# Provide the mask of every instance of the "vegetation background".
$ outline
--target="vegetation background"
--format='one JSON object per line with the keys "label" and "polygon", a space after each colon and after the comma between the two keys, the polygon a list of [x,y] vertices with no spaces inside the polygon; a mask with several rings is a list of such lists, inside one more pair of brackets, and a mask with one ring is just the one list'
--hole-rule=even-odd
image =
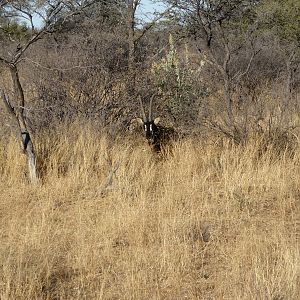
{"label": "vegetation background", "polygon": [[[0,0],[0,178],[0,299],[300,299],[299,207],[300,151],[299,145],[300,27],[300,1],[259,0],[193,0],[165,1],[150,21],[138,12],[143,1],[18,1]],[[164,126],[175,128],[182,138],[170,144],[163,155],[154,154],[146,143],[141,129],[133,127],[132,119],[140,116],[139,94],[146,108],[154,93],[154,116],[160,116]]]}

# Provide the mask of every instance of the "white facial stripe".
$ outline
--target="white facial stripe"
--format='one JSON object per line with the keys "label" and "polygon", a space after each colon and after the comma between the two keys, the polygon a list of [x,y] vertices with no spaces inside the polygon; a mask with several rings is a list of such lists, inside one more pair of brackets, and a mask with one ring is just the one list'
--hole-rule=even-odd
{"label": "white facial stripe", "polygon": [[150,124],[150,131],[152,131],[152,124]]}

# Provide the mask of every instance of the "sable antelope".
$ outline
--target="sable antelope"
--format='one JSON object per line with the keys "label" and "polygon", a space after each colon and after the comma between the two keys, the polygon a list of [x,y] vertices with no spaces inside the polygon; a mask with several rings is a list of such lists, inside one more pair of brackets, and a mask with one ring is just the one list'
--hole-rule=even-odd
{"label": "sable antelope", "polygon": [[142,101],[140,95],[138,98],[141,106],[142,118],[137,118],[132,121],[137,121],[141,126],[142,124],[145,134],[145,136],[149,144],[155,152],[160,153],[162,149],[170,140],[175,138],[176,134],[174,129],[165,127],[158,125],[160,121],[160,117],[152,118],[152,105],[155,95],[153,95],[150,100],[148,118],[147,118]]}

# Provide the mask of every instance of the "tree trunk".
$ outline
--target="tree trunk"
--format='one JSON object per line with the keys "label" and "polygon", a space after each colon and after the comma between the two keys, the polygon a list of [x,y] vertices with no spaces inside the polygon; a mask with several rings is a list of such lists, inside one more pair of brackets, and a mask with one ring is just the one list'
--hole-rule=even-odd
{"label": "tree trunk", "polygon": [[27,157],[28,172],[28,176],[31,183],[37,183],[38,179],[37,165],[36,160],[36,156],[33,144],[30,133],[27,127],[24,117],[24,109],[25,101],[23,89],[21,85],[17,68],[15,65],[10,65],[10,73],[12,78],[15,97],[18,104],[16,108],[13,108],[7,100],[6,104],[10,106],[10,113],[14,115],[20,130],[20,136],[23,150]]}
{"label": "tree trunk", "polygon": [[129,76],[128,85],[128,92],[129,96],[133,96],[135,93],[135,80],[136,76],[135,71],[136,73],[135,66],[135,54],[136,50],[135,33],[135,14],[137,5],[135,1],[131,1],[128,5],[127,14],[127,19],[128,41],[128,72]]}
{"label": "tree trunk", "polygon": [[287,109],[290,103],[292,91],[293,73],[292,65],[293,61],[292,62],[293,58],[292,55],[287,59],[286,64],[286,74],[287,72],[286,81],[286,85],[285,94],[286,92],[284,99],[285,97],[285,109]]}

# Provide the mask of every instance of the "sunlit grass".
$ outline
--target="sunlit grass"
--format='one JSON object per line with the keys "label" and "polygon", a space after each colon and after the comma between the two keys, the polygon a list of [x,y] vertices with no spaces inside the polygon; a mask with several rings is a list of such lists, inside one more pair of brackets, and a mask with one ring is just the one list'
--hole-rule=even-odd
{"label": "sunlit grass", "polygon": [[1,271],[0,276],[0,299],[300,299],[299,266],[299,242],[300,152],[298,148],[291,156],[286,153],[274,155],[271,148],[261,153],[259,140],[250,141],[246,146],[236,146],[229,142],[205,142],[186,140],[175,144],[172,156],[158,158],[143,144],[134,145],[128,139],[112,142],[104,134],[96,133],[90,129],[73,129],[57,135],[41,135],[35,139],[42,179],[39,185],[29,185],[26,181],[25,159],[20,153],[18,143],[12,138],[8,144],[0,146],[0,216],[1,239],[0,246]]}

